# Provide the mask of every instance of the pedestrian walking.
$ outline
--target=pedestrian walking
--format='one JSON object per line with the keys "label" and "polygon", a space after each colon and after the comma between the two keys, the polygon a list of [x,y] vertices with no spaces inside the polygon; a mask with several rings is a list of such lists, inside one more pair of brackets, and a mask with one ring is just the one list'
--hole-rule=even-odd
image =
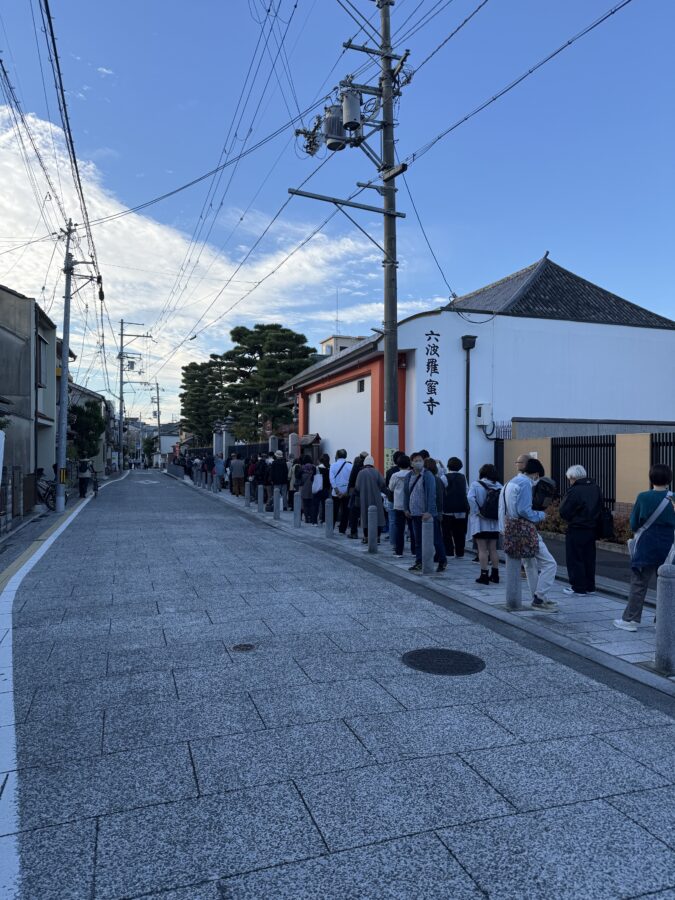
{"label": "pedestrian walking", "polygon": [[[408,570],[417,574],[422,573],[422,522],[432,519],[437,515],[437,490],[435,478],[431,471],[424,467],[424,459],[420,451],[411,455],[411,471],[406,478],[404,492],[405,516],[411,519],[415,538],[415,562]],[[436,553],[440,556],[439,549],[444,550],[441,539],[440,545],[435,547]],[[434,528],[434,538],[437,532]]]}
{"label": "pedestrian walking", "polygon": [[476,543],[481,570],[476,582],[485,585],[492,583],[499,583],[499,556],[498,551],[499,529],[499,501],[503,486],[498,480],[496,468],[493,464],[484,464],[479,471],[479,479],[471,484],[467,498],[470,512],[469,527],[472,536]]}
{"label": "pedestrian walking", "polygon": [[464,465],[458,457],[450,457],[447,462],[446,485],[444,492],[442,527],[446,555],[450,558],[454,557],[459,558],[464,557],[468,522],[468,514],[470,510],[467,495],[467,484],[465,476],[460,472]]}
{"label": "pedestrian walking", "polygon": [[673,494],[669,489],[673,476],[671,468],[664,464],[654,464],[649,471],[649,479],[653,489],[638,494],[630,518],[630,525],[634,536],[628,547],[631,552],[631,573],[628,602],[621,618],[613,621],[614,626],[625,631],[636,632],[640,626],[645,597],[651,581],[670,553],[675,538],[675,508]]}
{"label": "pedestrian walking", "polygon": [[344,535],[347,529],[349,513],[349,481],[352,469],[352,464],[347,458],[347,452],[344,448],[336,451],[335,461],[329,468],[329,481],[331,486],[334,505],[334,523],[338,524],[339,533]]}
{"label": "pedestrian walking", "polygon": [[368,508],[375,505],[377,512],[378,543],[385,524],[385,517],[382,494],[385,489],[385,482],[383,476],[375,467],[374,458],[369,455],[364,458],[362,467],[357,476],[355,484],[356,491],[359,497],[360,515],[363,534],[363,543],[368,543]]}
{"label": "pedestrian walking", "polygon": [[532,597],[531,608],[541,612],[557,612],[559,606],[548,598],[554,585],[557,566],[535,526],[545,518],[545,512],[532,509],[532,495],[534,483],[546,473],[539,460],[528,457],[521,472],[509,481],[501,493],[499,509],[499,526],[504,536],[504,550],[511,558],[519,559],[525,570]]}
{"label": "pedestrian walking", "polygon": [[437,564],[437,574],[445,571],[447,564],[447,558],[442,533],[442,522],[443,512],[444,492],[447,482],[439,473],[437,463],[433,458],[429,457],[424,462],[424,467],[431,472],[435,479],[436,487],[436,512],[434,516],[434,545],[435,551],[434,560]]}
{"label": "pedestrian walking", "polygon": [[590,478],[582,465],[573,465],[565,472],[570,486],[560,505],[559,512],[562,519],[567,522],[566,543],[566,565],[570,585],[563,592],[570,595],[595,594],[596,540],[603,507],[602,493],[598,485]]}
{"label": "pedestrian walking", "polygon": [[288,468],[282,450],[277,450],[274,454],[274,458],[270,468],[270,479],[272,490],[278,487],[280,494],[280,500],[284,511],[288,511]]}
{"label": "pedestrian walking", "polygon": [[86,498],[90,480],[92,475],[93,469],[90,459],[83,457],[79,459],[78,466],[78,474],[79,496],[81,499]]}

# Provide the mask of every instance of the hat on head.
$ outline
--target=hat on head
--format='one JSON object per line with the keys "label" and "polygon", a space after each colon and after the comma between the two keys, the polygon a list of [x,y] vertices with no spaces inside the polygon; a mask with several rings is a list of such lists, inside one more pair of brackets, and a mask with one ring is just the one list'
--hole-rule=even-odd
{"label": "hat on head", "polygon": [[374,459],[371,455],[367,455],[364,460],[364,466],[374,466]]}
{"label": "hat on head", "polygon": [[363,458],[365,458],[369,456],[369,451],[361,451],[360,456]]}
{"label": "hat on head", "polygon": [[283,458],[283,453],[281,450],[277,450],[274,455],[275,455],[276,458]]}

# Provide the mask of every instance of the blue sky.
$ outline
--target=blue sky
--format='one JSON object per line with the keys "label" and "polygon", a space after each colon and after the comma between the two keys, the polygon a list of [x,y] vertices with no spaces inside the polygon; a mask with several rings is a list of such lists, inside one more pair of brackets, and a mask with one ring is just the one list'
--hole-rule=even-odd
{"label": "blue sky", "polygon": [[[672,165],[673,4],[666,0],[636,0],[484,112],[452,134],[409,169],[408,181],[431,241],[455,292],[465,293],[531,263],[548,250],[555,261],[621,295],[666,315],[675,316],[672,211],[675,205]],[[85,167],[95,209],[105,213],[112,204],[135,205],[207,171],[217,163],[253,51],[268,7],[280,0],[178,3],[173,0],[118,0],[114,4],[53,0],[52,6],[77,149]],[[403,157],[477,105],[609,8],[612,0],[493,0],[418,73],[404,92],[398,114],[398,153]],[[167,403],[174,408],[180,365],[225,346],[229,327],[269,316],[304,331],[314,343],[331,332],[337,287],[346,331],[364,333],[378,324],[382,269],[375,250],[343,217],[336,217],[313,248],[256,290],[219,323],[182,348],[160,372],[167,385]],[[223,248],[196,293],[192,281],[147,361],[150,374],[182,339],[274,213],[317,163],[300,153],[289,130],[239,165],[211,234],[210,245]],[[145,323],[151,326],[169,293],[208,188],[203,183],[147,210],[147,218],[129,217],[96,230],[111,316],[132,315],[136,290]],[[269,45],[272,52],[292,13],[285,44],[299,106],[303,109],[363,62],[363,55],[347,51],[329,74],[355,24],[333,0],[281,0]],[[37,130],[48,121],[28,0],[4,6],[1,35],[2,55],[26,112],[34,113]],[[399,224],[400,300],[410,308],[438,305],[448,294],[424,244],[402,184],[397,203],[409,216]],[[322,204],[295,198],[238,277],[256,282],[331,210]],[[307,189],[347,197],[357,180],[370,180],[375,170],[360,150],[347,150],[331,157]],[[431,23],[405,42],[413,69],[477,4],[478,0],[454,0]],[[281,91],[273,75],[248,138],[252,144],[288,120],[296,105],[286,80]],[[8,274],[10,255],[0,257],[0,281],[37,296],[44,273],[44,247],[38,245]],[[2,238],[32,232],[38,212],[34,200],[12,179],[12,227],[0,228]],[[437,1],[397,0],[392,13],[393,30],[412,12],[408,28]],[[237,146],[241,144],[271,66],[264,58]],[[212,309],[217,315],[247,287],[233,284]],[[358,218],[379,240],[381,220],[365,213]],[[95,354],[94,339],[78,321],[86,353]],[[52,121],[58,122],[50,75],[46,78]],[[93,360],[91,387],[102,385],[99,361]],[[373,16],[375,3],[355,0],[358,8]],[[249,213],[238,222],[258,191]]]}

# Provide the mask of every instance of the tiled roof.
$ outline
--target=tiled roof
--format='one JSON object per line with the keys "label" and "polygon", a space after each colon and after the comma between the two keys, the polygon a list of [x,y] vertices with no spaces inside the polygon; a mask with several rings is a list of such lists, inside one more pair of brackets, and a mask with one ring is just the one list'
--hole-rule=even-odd
{"label": "tiled roof", "polygon": [[582,322],[665,329],[675,329],[675,322],[628,301],[582,278],[558,265],[545,256],[540,261],[501,280],[457,299],[446,306],[448,310]]}

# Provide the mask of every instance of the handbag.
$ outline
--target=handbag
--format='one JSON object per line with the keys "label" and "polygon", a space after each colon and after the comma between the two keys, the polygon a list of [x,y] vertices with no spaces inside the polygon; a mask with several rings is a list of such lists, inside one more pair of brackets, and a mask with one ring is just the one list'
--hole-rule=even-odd
{"label": "handbag", "polygon": [[323,477],[321,471],[316,471],[313,477],[312,484],[312,493],[317,494],[323,490]]}
{"label": "handbag", "polygon": [[510,557],[517,559],[527,559],[535,557],[538,550],[539,540],[537,531],[533,523],[521,518],[514,518],[506,517],[505,523],[503,547],[505,553]]}
{"label": "handbag", "polygon": [[627,546],[631,560],[634,558],[637,551],[639,541],[642,536],[654,523],[665,509],[670,501],[670,495],[668,492],[659,505],[645,523],[635,533],[632,538],[628,539]]}

